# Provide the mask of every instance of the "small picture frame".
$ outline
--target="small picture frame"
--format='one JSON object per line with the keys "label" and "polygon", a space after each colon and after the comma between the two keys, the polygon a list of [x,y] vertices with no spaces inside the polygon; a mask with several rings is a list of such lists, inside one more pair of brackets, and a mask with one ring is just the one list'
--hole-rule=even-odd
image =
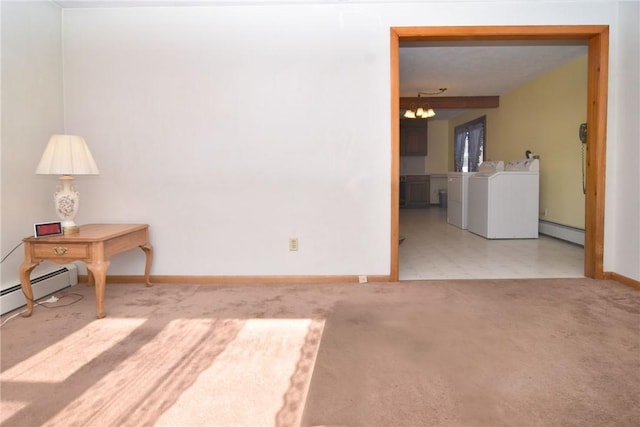
{"label": "small picture frame", "polygon": [[34,235],[36,238],[43,237],[62,235],[63,233],[61,222],[47,222],[43,223],[34,223]]}

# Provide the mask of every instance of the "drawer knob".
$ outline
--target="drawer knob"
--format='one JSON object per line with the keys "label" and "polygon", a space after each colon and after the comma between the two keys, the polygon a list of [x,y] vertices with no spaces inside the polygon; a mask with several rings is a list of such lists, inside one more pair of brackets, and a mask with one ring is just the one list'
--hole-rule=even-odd
{"label": "drawer knob", "polygon": [[55,255],[60,256],[67,254],[68,248],[64,247],[54,247],[53,250],[52,250]]}

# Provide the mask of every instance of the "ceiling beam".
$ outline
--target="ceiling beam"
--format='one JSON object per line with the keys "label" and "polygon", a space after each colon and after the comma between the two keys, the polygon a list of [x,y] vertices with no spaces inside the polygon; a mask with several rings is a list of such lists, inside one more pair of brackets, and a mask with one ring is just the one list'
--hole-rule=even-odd
{"label": "ceiling beam", "polygon": [[450,109],[492,108],[499,108],[499,96],[490,96],[448,97],[437,97],[400,97],[400,110],[414,108],[419,105],[427,105],[431,108]]}

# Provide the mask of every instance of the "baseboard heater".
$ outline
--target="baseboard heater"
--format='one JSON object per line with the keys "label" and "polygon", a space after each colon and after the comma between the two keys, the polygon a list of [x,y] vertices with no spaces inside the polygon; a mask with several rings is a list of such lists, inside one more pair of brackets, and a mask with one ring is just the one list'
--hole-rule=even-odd
{"label": "baseboard heater", "polygon": [[[77,268],[74,263],[63,266],[56,266],[31,280],[32,288],[35,300],[42,298],[64,288],[78,284]],[[16,284],[0,291],[0,314],[4,315],[6,313],[26,305],[25,298],[22,292],[20,284]]]}
{"label": "baseboard heater", "polygon": [[583,246],[584,246],[584,231],[585,230],[556,223],[539,220],[539,233]]}

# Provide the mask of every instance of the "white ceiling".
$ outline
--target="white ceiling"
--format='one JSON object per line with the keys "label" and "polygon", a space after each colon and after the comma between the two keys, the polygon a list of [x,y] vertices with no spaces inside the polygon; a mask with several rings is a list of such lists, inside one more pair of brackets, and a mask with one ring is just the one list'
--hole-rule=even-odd
{"label": "white ceiling", "polygon": [[[561,43],[549,41],[543,43],[525,42],[471,42],[403,43],[400,48],[400,97],[416,97],[419,92],[435,92],[440,88],[448,88],[445,92],[438,96],[500,96],[523,84],[586,54],[588,49],[584,41],[573,43],[566,41]],[[465,110],[444,110],[440,109],[435,119],[451,119]]]}

